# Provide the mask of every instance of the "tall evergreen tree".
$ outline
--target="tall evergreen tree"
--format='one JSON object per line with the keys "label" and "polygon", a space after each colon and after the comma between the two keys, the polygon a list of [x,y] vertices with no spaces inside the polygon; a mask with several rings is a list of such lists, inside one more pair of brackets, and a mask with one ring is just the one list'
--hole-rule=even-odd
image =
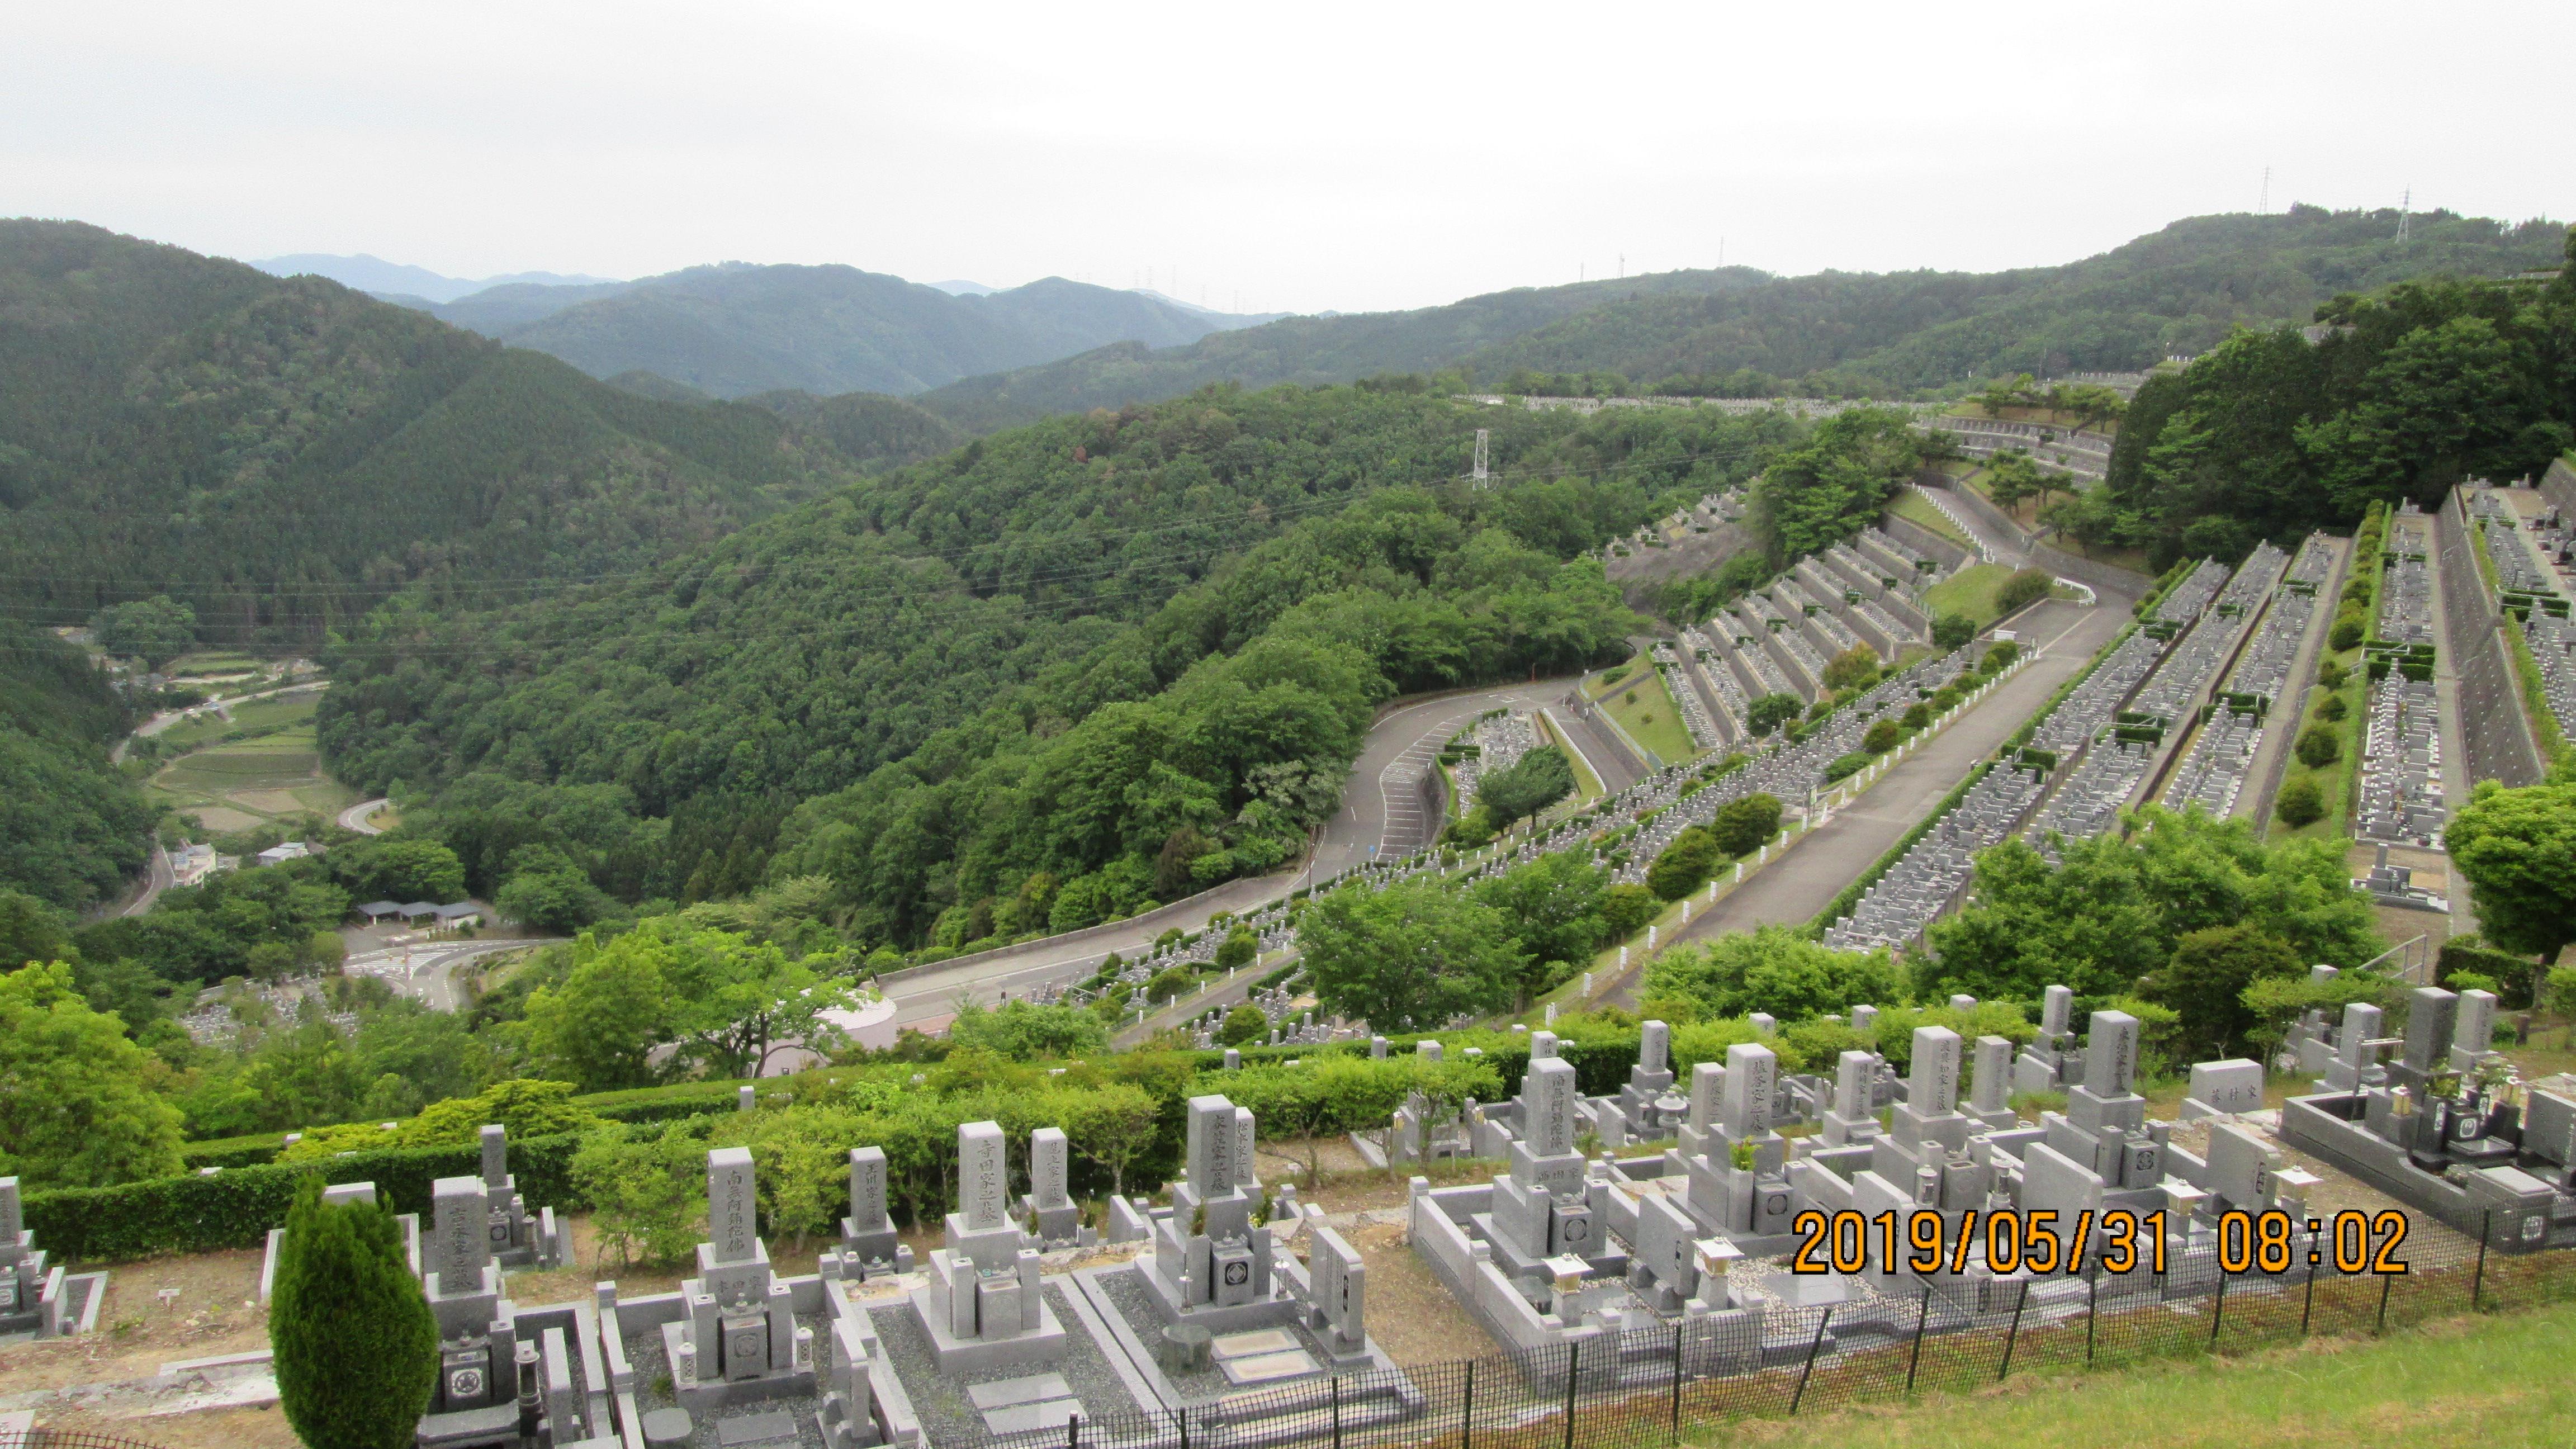
{"label": "tall evergreen tree", "polygon": [[270,1330],[282,1408],[291,1427],[309,1449],[404,1449],[412,1443],[438,1374],[438,1330],[420,1285],[408,1270],[399,1228],[391,1211],[369,1203],[324,1204],[320,1174],[306,1176],[287,1221],[270,1309]]}

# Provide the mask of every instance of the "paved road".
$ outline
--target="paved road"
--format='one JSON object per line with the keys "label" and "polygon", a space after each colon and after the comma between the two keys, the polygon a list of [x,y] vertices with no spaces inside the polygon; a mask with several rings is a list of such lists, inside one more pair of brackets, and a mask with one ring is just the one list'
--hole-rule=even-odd
{"label": "paved road", "polygon": [[470,942],[445,942],[379,949],[354,955],[343,965],[346,972],[381,976],[391,982],[397,994],[416,999],[438,1011],[455,1011],[457,1004],[453,972],[457,966],[495,954],[545,944],[541,940],[511,939]]}
{"label": "paved road", "polygon": [[159,894],[177,884],[165,849],[156,838],[151,844],[146,874],[137,895],[120,908],[112,908],[107,914],[131,917],[147,914],[156,902]]}
{"label": "paved road", "polygon": [[[2095,652],[2129,622],[2128,610],[2114,602],[2093,609],[2057,601],[2042,606],[2020,620],[2016,632],[2040,642],[2044,656],[2001,686],[1976,709],[1908,757],[1848,807],[1796,842],[1793,848],[1670,937],[1673,942],[1698,941],[1771,923],[1802,924],[1820,912],[1944,798],[1979,761],[1989,756],[2068,679],[2081,672]],[[1633,1008],[1642,960],[1604,998],[1609,1004]]]}
{"label": "paved road", "polygon": [[368,818],[391,804],[388,798],[378,798],[359,803],[339,813],[338,823],[341,828],[365,835],[383,834],[383,828],[370,823]]}
{"label": "paved road", "polygon": [[1502,707],[1532,708],[1562,698],[1574,681],[1557,679],[1397,703],[1374,722],[1344,790],[1342,809],[1319,832],[1308,859],[1298,870],[1227,883],[1209,892],[1075,939],[1051,938],[962,959],[889,983],[888,994],[898,1005],[897,1024],[927,1030],[945,1024],[962,998],[988,1003],[1050,983],[1087,976],[1110,951],[1131,958],[1169,928],[1194,929],[1217,911],[1246,912],[1267,904],[1306,884],[1375,858],[1391,859],[1421,843],[1429,829],[1415,784],[1442,742],[1487,710]]}

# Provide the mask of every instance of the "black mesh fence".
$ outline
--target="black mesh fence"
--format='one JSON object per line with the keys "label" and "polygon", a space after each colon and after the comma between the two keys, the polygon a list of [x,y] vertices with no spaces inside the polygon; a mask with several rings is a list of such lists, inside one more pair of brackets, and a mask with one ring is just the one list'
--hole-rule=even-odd
{"label": "black mesh fence", "polygon": [[2368,1335],[2465,1312],[2511,1310],[2576,1298],[2576,1250],[2508,1256],[2447,1235],[2411,1246],[2403,1274],[2344,1274],[2325,1261],[2278,1274],[2225,1271],[2211,1247],[2177,1257],[2161,1279],[2141,1274],[1942,1281],[1928,1291],[1861,1296],[1852,1302],[1690,1318],[1472,1360],[1343,1375],[1239,1393],[1183,1410],[1102,1416],[1058,1429],[980,1441],[973,1449],[1352,1449],[1383,1444],[1448,1449],[1665,1449],[1706,1426],[1990,1385],[2015,1374],[2107,1368],[2181,1355],[2248,1352],[2316,1335]]}

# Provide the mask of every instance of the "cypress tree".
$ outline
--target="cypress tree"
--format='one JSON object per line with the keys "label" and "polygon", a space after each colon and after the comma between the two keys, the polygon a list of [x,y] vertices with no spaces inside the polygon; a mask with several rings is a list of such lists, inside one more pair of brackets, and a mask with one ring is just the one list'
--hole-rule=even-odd
{"label": "cypress tree", "polygon": [[369,1203],[323,1204],[319,1173],[306,1177],[288,1217],[270,1309],[270,1334],[284,1415],[308,1449],[404,1449],[412,1443],[438,1374],[438,1331],[420,1284],[409,1272],[398,1225],[391,1211]]}

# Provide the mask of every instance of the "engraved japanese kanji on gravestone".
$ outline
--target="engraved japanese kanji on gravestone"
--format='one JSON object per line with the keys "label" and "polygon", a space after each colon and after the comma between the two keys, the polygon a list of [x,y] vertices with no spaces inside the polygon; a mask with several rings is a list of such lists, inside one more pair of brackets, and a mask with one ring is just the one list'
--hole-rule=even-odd
{"label": "engraved japanese kanji on gravestone", "polygon": [[901,1244],[887,1211],[887,1160],[881,1147],[869,1146],[850,1150],[848,1172],[852,1210],[841,1222],[839,1270],[843,1276],[863,1280],[888,1273],[913,1271],[911,1248]]}
{"label": "engraved japanese kanji on gravestone", "polygon": [[1495,1178],[1489,1211],[1475,1220],[1492,1247],[1496,1266],[1512,1277],[1545,1278],[1547,1259],[1570,1253],[1590,1261],[1616,1255],[1600,1228],[1590,1205],[1586,1161],[1574,1147],[1578,1089],[1576,1067],[1559,1057],[1533,1058],[1525,1071],[1519,1094],[1520,1138],[1509,1145],[1509,1171]]}
{"label": "engraved japanese kanji on gravestone", "polygon": [[1068,1196],[1069,1162],[1069,1139],[1061,1129],[1047,1126],[1032,1133],[1030,1144],[1030,1173],[1033,1191],[1023,1195],[1022,1206],[1041,1245],[1048,1248],[1082,1245],[1097,1240],[1093,1230],[1081,1226],[1079,1208]]}
{"label": "engraved japanese kanji on gravestone", "polygon": [[683,1407],[699,1410],[722,1405],[813,1392],[815,1379],[810,1330],[800,1329],[794,1319],[792,1289],[773,1274],[766,1248],[758,1234],[756,1181],[750,1149],[735,1147],[709,1151],[707,1162],[709,1240],[697,1244],[697,1275],[680,1286],[686,1317],[662,1327],[675,1387]]}
{"label": "engraved japanese kanji on gravestone", "polygon": [[960,1209],[945,1216],[945,1246],[930,1253],[928,1282],[909,1296],[912,1310],[931,1343],[942,1373],[969,1371],[1041,1361],[1061,1352],[1065,1332],[1044,1301],[1037,1244],[1009,1217],[1007,1146],[1000,1125],[989,1121],[964,1124],[957,1130]]}
{"label": "engraved japanese kanji on gravestone", "polygon": [[1733,1238],[1776,1236],[1787,1232],[1792,1198],[1785,1179],[1786,1143],[1772,1127],[1779,1087],[1777,1054],[1761,1043],[1735,1043],[1728,1048],[1715,1123],[1700,1157],[1682,1159],[1689,1179],[1685,1204],[1694,1219],[1706,1230]]}
{"label": "engraved japanese kanji on gravestone", "polygon": [[1224,1096],[1206,1095],[1188,1099],[1185,1180],[1172,1185],[1172,1210],[1154,1220],[1150,1261],[1138,1261],[1166,1319],[1184,1322],[1195,1313],[1245,1308],[1273,1298],[1273,1235],[1250,1222],[1259,1186],[1246,1159],[1243,1114]]}
{"label": "engraved japanese kanji on gravestone", "polygon": [[500,1271],[492,1261],[489,1227],[490,1203],[486,1184],[478,1177],[449,1177],[433,1182],[430,1234],[422,1245],[423,1283],[441,1338],[441,1377],[429,1407],[432,1413],[452,1413],[507,1403],[517,1395],[515,1306],[501,1295]]}

